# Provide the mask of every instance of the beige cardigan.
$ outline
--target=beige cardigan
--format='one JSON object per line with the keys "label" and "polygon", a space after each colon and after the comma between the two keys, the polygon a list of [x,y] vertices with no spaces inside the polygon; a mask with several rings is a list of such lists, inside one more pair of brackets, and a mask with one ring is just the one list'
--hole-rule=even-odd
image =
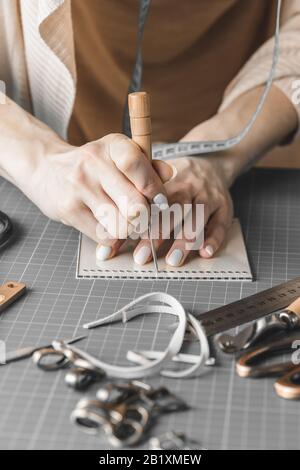
{"label": "beige cardigan", "polygon": [[[71,13],[71,0],[0,0],[0,79],[6,83],[8,96],[48,125],[65,139],[74,104],[76,88],[76,72]],[[300,80],[300,0],[283,0],[282,16],[281,20],[280,59],[277,67],[275,83],[292,102],[294,80]],[[237,96],[254,87],[265,83],[271,66],[274,39],[270,39],[256,51],[225,91],[221,109],[226,108]],[[296,109],[300,120],[300,105],[294,104]]]}

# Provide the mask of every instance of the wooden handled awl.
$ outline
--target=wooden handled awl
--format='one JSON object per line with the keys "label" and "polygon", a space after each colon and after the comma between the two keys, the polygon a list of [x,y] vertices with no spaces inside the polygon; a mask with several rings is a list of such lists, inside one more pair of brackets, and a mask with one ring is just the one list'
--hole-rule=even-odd
{"label": "wooden handled awl", "polygon": [[151,122],[150,99],[149,94],[145,92],[137,92],[129,94],[128,99],[128,103],[130,120],[132,139],[140,147],[143,152],[148,158],[150,161],[152,158],[152,135]]}
{"label": "wooden handled awl", "polygon": [[[145,92],[135,92],[128,95],[128,104],[132,137],[132,139],[141,149],[150,161],[152,160],[152,140],[151,136],[152,132],[151,127],[151,122],[150,99],[149,94]],[[148,227],[148,233],[151,246],[152,255],[155,268],[157,275],[159,271],[156,252],[151,235],[151,220]]]}

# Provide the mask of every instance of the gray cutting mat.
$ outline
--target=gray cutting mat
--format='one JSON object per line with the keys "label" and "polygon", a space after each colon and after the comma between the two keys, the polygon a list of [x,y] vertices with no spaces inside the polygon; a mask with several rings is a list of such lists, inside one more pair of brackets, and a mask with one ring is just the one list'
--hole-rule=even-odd
{"label": "gray cutting mat", "polygon": [[[81,327],[83,323],[112,312],[137,296],[155,290],[163,290],[178,297],[189,310],[200,313],[299,275],[300,271],[300,173],[296,171],[278,171],[256,170],[242,178],[234,190],[236,213],[242,223],[250,260],[256,280],[254,283],[227,282],[157,281],[75,280],[75,274],[78,234],[71,229],[48,220],[17,190],[0,178],[0,208],[11,216],[17,227],[17,237],[13,245],[0,252],[0,284],[10,279],[21,280],[30,287],[29,293],[0,316],[0,339],[6,340],[8,351],[23,345],[43,344],[54,338],[69,337],[82,332]],[[300,404],[278,399],[273,392],[273,380],[247,380],[238,378],[235,374],[233,360],[220,355],[220,364],[206,376],[198,379],[180,380],[154,378],[150,381],[154,386],[164,382],[193,407],[189,412],[162,417],[155,429],[156,434],[171,429],[183,431],[197,439],[208,449],[268,448],[277,449],[300,448]],[[37,369],[29,359],[25,361],[0,368],[0,449],[107,449],[106,443],[98,437],[86,436],[69,422],[70,412],[81,395],[67,388],[64,383],[64,372],[45,373]],[[171,319],[151,316],[130,322],[125,326],[119,324],[91,332],[85,346],[90,352],[97,354],[107,361],[121,363],[128,348],[134,349],[163,348],[170,333],[167,328]]]}

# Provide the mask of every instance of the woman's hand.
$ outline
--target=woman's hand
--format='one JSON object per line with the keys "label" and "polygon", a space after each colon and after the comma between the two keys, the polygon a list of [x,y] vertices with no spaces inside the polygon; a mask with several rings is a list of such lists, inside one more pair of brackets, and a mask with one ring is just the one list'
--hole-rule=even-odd
{"label": "woman's hand", "polygon": [[[47,153],[43,152],[35,158],[31,165],[27,175],[23,171],[18,185],[23,191],[48,217],[74,227],[97,242],[108,233],[114,239],[117,245],[123,243],[119,239],[126,238],[134,229],[137,216],[137,209],[149,211],[149,201],[161,207],[167,205],[167,199],[166,190],[160,178],[145,155],[141,151],[138,146],[125,136],[121,134],[111,134],[103,138],[80,147],[74,147],[62,142],[56,150]],[[158,162],[156,167],[167,180],[171,172],[170,168],[165,162]],[[103,259],[111,256],[109,245],[102,252]],[[117,220],[116,224],[109,224],[108,220]]]}
{"label": "woman's hand", "polygon": [[[192,212],[187,215],[195,220],[197,204],[204,204],[204,222],[205,228],[204,243],[198,249],[199,255],[205,258],[209,258],[213,256],[221,246],[226,236],[227,230],[231,226],[233,215],[233,207],[231,198],[228,189],[228,181],[222,166],[219,161],[217,163],[212,155],[211,157],[182,158],[167,162],[173,164],[177,171],[176,176],[165,184],[165,188],[170,206],[175,203],[179,204],[183,207],[184,203],[192,205]],[[166,263],[172,266],[180,266],[184,263],[190,251],[192,239],[183,236],[181,239],[175,239],[166,256]],[[147,240],[141,240],[134,252],[134,259],[139,264],[144,264],[152,260],[150,242]],[[154,241],[157,250],[164,241],[163,238]],[[197,227],[200,232],[202,227]],[[161,231],[165,228],[161,226]]]}
{"label": "woman's hand", "polygon": [[[175,204],[180,204],[182,208],[187,204],[191,205],[192,209],[189,214],[184,214],[184,210],[180,211],[186,216],[186,225],[192,226],[197,225],[197,204],[204,204],[204,221],[201,220],[191,238],[186,236],[190,234],[185,230],[184,221],[176,219],[176,225],[180,224],[184,229],[184,237],[176,236],[166,256],[166,263],[172,266],[180,266],[184,263],[191,249],[197,250],[200,256],[206,258],[212,257],[222,245],[233,219],[233,207],[229,189],[235,177],[234,171],[236,163],[241,155],[231,152],[222,154],[210,155],[206,157],[189,157],[172,160],[167,162],[175,167],[176,174],[169,182],[166,176],[166,167],[160,162],[153,161],[155,168],[163,181],[168,181],[164,185],[170,208]],[[207,140],[225,137],[217,116],[212,119],[204,122],[192,129],[182,140],[187,141]],[[104,236],[97,249],[97,258],[102,261],[106,258],[106,253],[109,253],[109,257],[116,256],[124,240],[111,239]],[[140,265],[144,265],[152,260],[151,246],[146,233],[144,233],[142,239],[137,245],[133,254],[135,262]],[[154,232],[158,232],[159,237],[152,237],[156,251],[164,243],[165,239],[172,239],[172,223],[169,231],[161,223],[158,228],[154,227]],[[205,226],[203,245],[198,243],[203,227],[203,221]],[[220,132],[220,136],[216,135],[216,130]],[[199,239],[193,239],[194,234]]]}
{"label": "woman's hand", "polygon": [[[241,143],[229,151],[207,157],[179,159],[172,162],[178,169],[177,176],[164,186],[161,181],[167,181],[172,173],[167,163],[153,161],[154,169],[139,149],[131,140],[120,134],[113,134],[78,148],[71,146],[65,142],[47,126],[28,113],[6,96],[6,104],[0,106],[0,174],[18,187],[49,217],[73,226],[96,241],[103,238],[101,232],[104,225],[115,239],[102,241],[97,250],[98,259],[106,259],[115,255],[122,242],[103,216],[103,206],[109,209],[109,213],[120,215],[119,232],[129,233],[135,229],[136,205],[142,206],[148,211],[149,202],[155,202],[162,207],[166,205],[166,197],[171,197],[170,203],[198,202],[206,204],[205,219],[207,223],[204,244],[199,254],[206,257],[216,252],[223,240],[232,218],[232,204],[228,189],[237,176],[255,163],[263,154],[295,133],[298,125],[297,113],[291,102],[278,87],[273,86],[264,107],[251,131]],[[190,131],[182,140],[191,141],[225,139],[236,135],[248,124],[265,87],[257,87],[241,95],[225,109]],[[148,241],[143,239],[134,252],[135,259],[141,263],[151,259]],[[174,245],[169,252],[168,263],[175,261],[182,264],[186,256],[186,252],[174,254]],[[128,201],[128,210],[121,205],[125,197]],[[175,240],[175,247],[178,242],[181,251],[181,241]],[[140,253],[144,243],[147,247]]]}

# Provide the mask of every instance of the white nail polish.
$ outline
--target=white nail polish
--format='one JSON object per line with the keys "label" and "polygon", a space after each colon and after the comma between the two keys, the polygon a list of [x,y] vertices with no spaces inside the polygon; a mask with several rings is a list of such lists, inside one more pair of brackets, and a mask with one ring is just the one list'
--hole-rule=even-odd
{"label": "white nail polish", "polygon": [[167,264],[168,264],[175,267],[180,265],[181,262],[183,257],[183,253],[180,249],[176,249],[168,256],[167,260]]}
{"label": "white nail polish", "polygon": [[149,246],[145,245],[144,244],[134,255],[134,260],[137,264],[142,265],[144,265],[147,261],[149,258],[151,254],[151,249]]}
{"label": "white nail polish", "polygon": [[110,257],[112,249],[110,246],[106,246],[102,245],[101,246],[97,248],[96,252],[96,256],[97,260],[101,261],[105,261],[106,260]]}
{"label": "white nail polish", "polygon": [[166,210],[169,206],[168,201],[165,195],[161,193],[158,193],[153,199],[154,204],[162,211]]}
{"label": "white nail polish", "polygon": [[205,248],[205,250],[209,256],[213,256],[214,252],[214,250],[212,246],[211,245],[207,245]]}

